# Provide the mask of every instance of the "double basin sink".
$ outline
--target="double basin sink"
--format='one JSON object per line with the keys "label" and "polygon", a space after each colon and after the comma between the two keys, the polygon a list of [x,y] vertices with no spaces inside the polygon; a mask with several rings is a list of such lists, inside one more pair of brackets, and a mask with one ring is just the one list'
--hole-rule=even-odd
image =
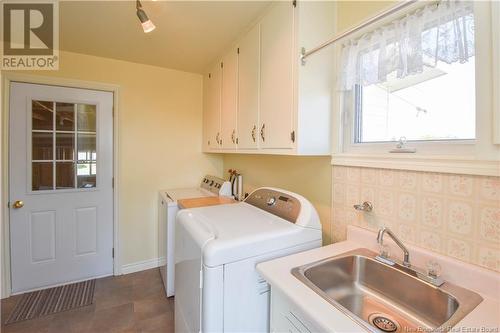
{"label": "double basin sink", "polygon": [[377,260],[377,254],[366,249],[357,249],[344,254],[292,269],[292,274],[323,298],[366,329],[371,332],[411,332],[448,331],[477,306],[482,300],[481,296],[473,292],[446,282],[438,287],[421,280],[404,266],[398,264],[390,265]]}

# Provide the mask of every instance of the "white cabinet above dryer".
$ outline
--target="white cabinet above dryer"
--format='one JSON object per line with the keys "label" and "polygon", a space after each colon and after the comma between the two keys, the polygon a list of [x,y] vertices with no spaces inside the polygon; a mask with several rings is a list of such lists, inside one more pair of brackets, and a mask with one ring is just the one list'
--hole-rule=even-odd
{"label": "white cabinet above dryer", "polygon": [[238,99],[238,58],[237,49],[233,48],[223,57],[221,65],[222,73],[222,83],[221,106],[221,126],[220,130],[221,136],[221,149],[236,149],[237,137],[237,121]]}
{"label": "white cabinet above dryer", "polygon": [[238,42],[238,108],[237,112],[238,150],[254,150],[259,148],[260,137],[258,133],[259,123],[259,102],[260,80],[260,24],[257,24]]}
{"label": "white cabinet above dryer", "polygon": [[213,152],[221,149],[221,136],[220,132],[221,120],[221,99],[222,77],[222,73],[220,65],[222,63],[218,62],[214,65],[213,65],[203,78],[203,139],[203,150],[207,152]]}
{"label": "white cabinet above dryer", "polygon": [[[216,96],[204,96],[204,151],[209,152],[308,155],[331,155],[331,122],[334,69],[333,48],[326,49],[311,58],[305,66],[301,65],[300,56],[302,47],[309,49],[333,36],[335,24],[335,2],[281,1],[272,4],[262,18],[234,43],[230,50],[221,56],[221,81],[219,90],[213,88],[214,80],[209,78],[217,66],[213,66],[205,75],[204,84],[209,86],[204,88],[205,94],[216,94]],[[214,132],[219,135],[214,146],[212,138]],[[218,121],[220,125],[217,132],[214,128]],[[214,102],[218,97],[220,102],[218,106]]]}

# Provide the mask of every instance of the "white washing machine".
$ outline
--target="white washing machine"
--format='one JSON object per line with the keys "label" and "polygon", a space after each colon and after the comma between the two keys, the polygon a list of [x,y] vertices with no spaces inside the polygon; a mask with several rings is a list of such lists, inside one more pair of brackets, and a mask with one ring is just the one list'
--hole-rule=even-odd
{"label": "white washing machine", "polygon": [[269,287],[266,282],[256,271],[255,266],[260,262],[322,246],[321,224],[317,213],[312,204],[300,195],[274,188],[261,188],[256,190],[243,202],[233,204],[182,210],[178,213],[175,240],[175,333],[188,332],[192,333],[205,332],[269,332]]}
{"label": "white washing machine", "polygon": [[221,195],[222,196],[231,196],[231,183],[222,179],[214,176],[206,175],[198,188],[182,188],[162,190],[159,192],[158,207],[158,246],[160,261],[160,270],[166,294],[169,297],[174,295],[174,247],[175,221],[176,215],[179,210],[177,200]]}

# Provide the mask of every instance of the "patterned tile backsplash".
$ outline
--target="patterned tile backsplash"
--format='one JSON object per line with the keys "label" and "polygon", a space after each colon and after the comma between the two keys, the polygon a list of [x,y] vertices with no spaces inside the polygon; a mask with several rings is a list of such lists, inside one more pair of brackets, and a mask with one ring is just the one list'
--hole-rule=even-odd
{"label": "patterned tile backsplash", "polygon": [[[355,225],[375,231],[382,225],[389,227],[404,241],[450,256],[500,272],[500,177],[475,176],[352,167],[333,166],[333,176],[332,197],[333,203],[331,235],[334,242],[344,240],[346,236],[346,225]],[[374,209],[372,213],[355,212],[352,205],[368,201],[373,203]]]}

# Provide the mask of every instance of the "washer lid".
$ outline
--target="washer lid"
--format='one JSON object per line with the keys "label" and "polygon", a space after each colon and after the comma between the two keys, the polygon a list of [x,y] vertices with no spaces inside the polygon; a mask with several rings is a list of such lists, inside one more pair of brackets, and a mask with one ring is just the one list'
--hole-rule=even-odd
{"label": "washer lid", "polygon": [[[180,227],[190,232],[202,250],[203,256],[203,261],[206,266],[213,267],[282,249],[288,248],[312,241],[321,240],[321,230],[298,225],[249,204],[243,203],[196,208],[196,209],[181,210],[177,216],[177,222]],[[196,235],[205,235],[200,238]]]}
{"label": "washer lid", "polygon": [[177,200],[191,198],[207,197],[211,196],[215,196],[215,194],[211,192],[201,188],[179,188],[175,189],[169,189],[160,191],[165,200],[170,203],[176,202]]}

